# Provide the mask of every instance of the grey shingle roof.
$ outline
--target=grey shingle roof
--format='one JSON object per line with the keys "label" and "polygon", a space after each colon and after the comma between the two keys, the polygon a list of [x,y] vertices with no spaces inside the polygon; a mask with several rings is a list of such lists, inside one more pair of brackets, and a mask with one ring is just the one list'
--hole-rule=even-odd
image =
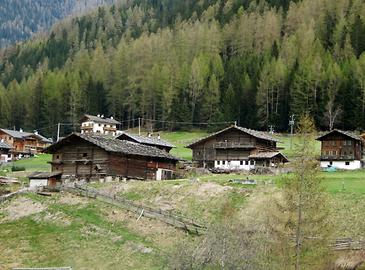
{"label": "grey shingle roof", "polygon": [[260,152],[250,155],[249,158],[258,159],[270,159],[275,157],[276,156],[282,156],[287,162],[288,160],[282,153],[278,152],[273,152],[269,151],[267,152]]}
{"label": "grey shingle roof", "polygon": [[114,119],[108,118],[104,118],[92,115],[85,114],[82,119],[82,120],[87,119],[88,119],[97,123],[114,124],[116,125],[121,124],[120,122]]}
{"label": "grey shingle roof", "polygon": [[155,147],[141,144],[124,140],[119,140],[115,138],[94,134],[84,134],[74,133],[47,148],[43,152],[52,153],[63,145],[67,144],[68,140],[75,136],[80,138],[93,144],[109,152],[119,153],[128,155],[151,157],[174,160],[179,160],[179,158],[173,156],[165,151],[159,149]]}
{"label": "grey shingle roof", "polygon": [[320,136],[315,140],[319,140],[319,141],[323,140],[323,138],[332,133],[334,133],[336,132],[341,134],[347,137],[351,138],[355,140],[362,141],[362,140],[361,136],[358,135],[354,133],[348,131],[344,131],[336,129],[333,130],[328,132],[327,132],[321,136]]}
{"label": "grey shingle roof", "polygon": [[12,137],[19,139],[22,139],[29,136],[33,135],[33,133],[26,132],[22,132],[14,130],[2,129],[0,129],[0,130],[9,135]]}
{"label": "grey shingle roof", "polygon": [[279,142],[279,140],[268,135],[263,132],[258,131],[233,125],[217,132],[209,135],[187,146],[188,148],[194,146],[194,145],[204,141],[215,136],[224,132],[230,129],[236,129],[252,136],[259,139],[275,142]]}
{"label": "grey shingle roof", "polygon": [[124,132],[117,137],[118,139],[122,137],[124,135],[139,143],[151,145],[161,146],[175,148],[175,146],[168,142],[162,139],[158,139],[157,137],[151,137],[143,136],[135,134]]}
{"label": "grey shingle roof", "polygon": [[0,149],[11,149],[12,147],[5,142],[0,141]]}

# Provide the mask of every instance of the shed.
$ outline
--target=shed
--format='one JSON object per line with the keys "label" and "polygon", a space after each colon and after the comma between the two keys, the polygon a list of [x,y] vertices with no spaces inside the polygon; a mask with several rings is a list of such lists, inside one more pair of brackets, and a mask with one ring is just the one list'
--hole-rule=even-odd
{"label": "shed", "polygon": [[29,175],[28,177],[30,181],[29,186],[32,187],[49,186],[53,186],[53,187],[61,184],[62,183],[61,178],[62,172],[56,171],[52,171],[54,172],[35,172]]}

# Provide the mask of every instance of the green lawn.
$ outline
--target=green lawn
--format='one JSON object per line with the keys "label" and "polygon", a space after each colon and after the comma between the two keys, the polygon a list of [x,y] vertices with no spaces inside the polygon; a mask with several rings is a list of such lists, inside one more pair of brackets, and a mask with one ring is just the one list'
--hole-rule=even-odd
{"label": "green lawn", "polygon": [[[295,150],[297,145],[299,144],[301,140],[300,136],[294,134],[292,140],[290,134],[275,134],[274,137],[276,138],[281,142],[276,146],[283,148],[281,151],[283,154],[289,158],[297,156],[296,155]],[[320,149],[321,145],[320,142],[315,140],[313,143],[314,143],[315,151],[316,151],[315,155],[320,155]]]}
{"label": "green lawn", "polygon": [[161,138],[162,138],[168,141],[176,146],[176,148],[172,149],[171,154],[176,155],[176,156],[187,160],[191,160],[192,158],[192,150],[184,147],[195,141],[208,135],[208,133],[207,132],[196,130],[198,131],[189,131],[167,132],[160,132]]}
{"label": "green lawn", "polygon": [[[49,163],[46,162],[51,161],[51,155],[49,154],[38,154],[37,156],[27,159],[22,159],[14,162],[14,166],[19,167],[23,167],[28,171],[50,171],[51,167]],[[9,166],[12,167],[11,163]]]}

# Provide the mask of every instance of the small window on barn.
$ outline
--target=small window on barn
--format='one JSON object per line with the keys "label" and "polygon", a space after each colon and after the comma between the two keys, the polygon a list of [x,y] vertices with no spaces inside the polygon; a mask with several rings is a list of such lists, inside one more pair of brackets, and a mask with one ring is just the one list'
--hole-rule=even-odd
{"label": "small window on barn", "polygon": [[240,165],[242,166],[243,165],[243,161],[240,161]]}
{"label": "small window on barn", "polygon": [[59,159],[59,155],[56,155],[56,159]]}
{"label": "small window on barn", "polygon": [[245,162],[245,165],[249,165],[249,161],[247,159]]}
{"label": "small window on barn", "polygon": [[346,166],[349,166],[350,164],[349,160],[348,162],[347,160],[345,163]]}
{"label": "small window on barn", "polygon": [[82,157],[83,155],[83,157],[87,157],[87,153],[83,153]]}
{"label": "small window on barn", "polygon": [[251,165],[254,165],[256,163],[254,162],[256,161],[252,160],[250,161]]}
{"label": "small window on barn", "polygon": [[332,141],[332,146],[335,146],[336,145],[336,141]]}
{"label": "small window on barn", "polygon": [[352,145],[352,141],[348,140],[350,141],[347,141],[347,145],[351,146]]}

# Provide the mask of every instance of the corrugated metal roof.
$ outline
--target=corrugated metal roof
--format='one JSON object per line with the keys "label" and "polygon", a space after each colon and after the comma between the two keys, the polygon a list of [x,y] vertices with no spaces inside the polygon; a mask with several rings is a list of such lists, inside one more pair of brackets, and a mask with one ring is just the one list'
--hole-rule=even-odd
{"label": "corrugated metal roof", "polygon": [[352,132],[339,130],[340,129],[334,129],[334,130],[327,132],[321,136],[316,139],[316,140],[320,140],[320,142],[323,138],[332,133],[334,133],[336,132],[341,134],[345,136],[353,139],[356,140],[362,141],[363,139],[358,135]]}
{"label": "corrugated metal roof", "polygon": [[279,142],[279,140],[268,135],[263,132],[258,131],[245,128],[237,126],[234,125],[226,128],[215,133],[209,135],[185,147],[191,148],[189,147],[191,147],[210,138],[211,138],[224,132],[231,129],[236,129],[252,136],[260,139],[275,142]]}
{"label": "corrugated metal roof", "polygon": [[92,115],[85,114],[82,119],[86,119],[85,118],[90,120],[91,121],[98,123],[114,124],[116,125],[121,124],[120,122],[114,119],[108,118],[104,118]]}
{"label": "corrugated metal roof", "polygon": [[118,136],[117,139],[124,135],[139,143],[152,145],[168,147],[175,148],[175,146],[168,142],[162,139],[158,139],[157,137],[151,137],[143,136],[135,134],[124,132]]}
{"label": "corrugated metal roof", "polygon": [[44,152],[51,153],[58,149],[69,142],[73,137],[78,137],[91,143],[109,152],[121,153],[126,155],[130,155],[160,158],[174,160],[181,160],[166,152],[155,147],[133,142],[118,139],[96,134],[84,134],[74,133],[47,148]]}

